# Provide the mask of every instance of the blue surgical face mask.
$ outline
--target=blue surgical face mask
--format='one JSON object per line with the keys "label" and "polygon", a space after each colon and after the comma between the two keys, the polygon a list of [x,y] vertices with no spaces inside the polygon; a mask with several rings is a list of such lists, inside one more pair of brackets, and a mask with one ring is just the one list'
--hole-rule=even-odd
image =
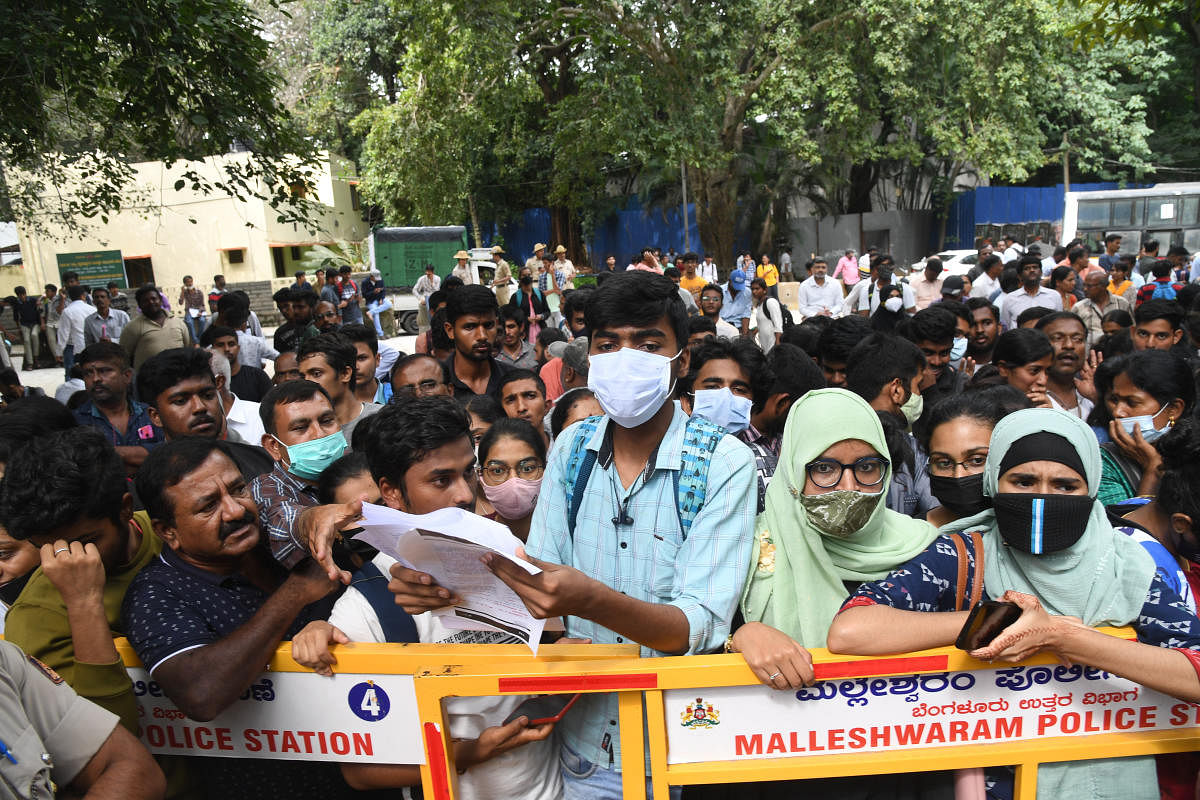
{"label": "blue surgical face mask", "polygon": [[698,390],[694,393],[693,416],[700,416],[724,428],[731,433],[737,433],[749,428],[752,403],[750,399],[733,394],[728,387],[717,389]]}
{"label": "blue surgical face mask", "polygon": [[1153,442],[1166,432],[1157,428],[1154,423],[1154,418],[1165,408],[1165,404],[1153,414],[1121,418],[1117,420],[1128,435],[1133,436],[1134,429],[1140,429],[1143,440],[1148,443]]}
{"label": "blue surgical face mask", "polygon": [[317,480],[327,467],[343,455],[346,447],[346,441],[343,434],[339,431],[327,436],[293,445],[287,445],[273,436],[279,444],[286,448],[289,461],[288,471],[297,477],[308,480]]}

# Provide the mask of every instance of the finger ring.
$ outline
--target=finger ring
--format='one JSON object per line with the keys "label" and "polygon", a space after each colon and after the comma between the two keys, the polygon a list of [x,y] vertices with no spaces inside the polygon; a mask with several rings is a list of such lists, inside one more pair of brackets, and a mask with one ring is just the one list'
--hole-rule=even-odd
{"label": "finger ring", "polygon": [[769,676],[767,680],[772,681],[778,677],[783,673],[779,672],[775,672],[775,673]]}
{"label": "finger ring", "polygon": [[69,552],[69,548],[60,548],[53,551],[53,555],[57,556],[56,555],[62,552]]}

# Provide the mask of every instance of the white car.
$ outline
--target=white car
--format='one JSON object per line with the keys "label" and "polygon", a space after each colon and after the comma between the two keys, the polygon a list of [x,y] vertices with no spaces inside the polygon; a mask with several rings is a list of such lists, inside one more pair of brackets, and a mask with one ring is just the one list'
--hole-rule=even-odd
{"label": "white car", "polygon": [[[935,255],[942,261],[943,268],[942,276],[956,275],[965,276],[978,261],[978,251],[971,249],[962,249],[960,250],[946,250]],[[909,274],[916,274],[924,271],[926,259],[922,259],[909,267]]]}

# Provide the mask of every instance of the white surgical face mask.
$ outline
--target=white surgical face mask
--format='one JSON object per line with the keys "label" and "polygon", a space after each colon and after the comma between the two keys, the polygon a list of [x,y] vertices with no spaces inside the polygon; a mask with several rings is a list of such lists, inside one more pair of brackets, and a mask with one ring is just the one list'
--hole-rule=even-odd
{"label": "white surgical face mask", "polygon": [[916,392],[912,392],[909,398],[901,407],[901,412],[907,421],[910,427],[922,416],[924,408],[923,399],[923,394]]}
{"label": "white surgical face mask", "polygon": [[1125,432],[1132,437],[1135,429],[1140,429],[1143,440],[1149,443],[1160,437],[1165,431],[1158,429],[1154,423],[1154,418],[1165,408],[1165,404],[1153,414],[1120,418],[1118,420]]}
{"label": "white surgical face mask", "polygon": [[634,428],[648,421],[670,397],[673,384],[672,365],[682,351],[670,357],[629,348],[622,348],[615,352],[590,355],[588,386],[606,414],[621,427]]}
{"label": "white surgical face mask", "polygon": [[886,310],[893,313],[897,313],[902,309],[903,300],[899,297],[891,297],[884,301],[884,306]]}
{"label": "white surgical face mask", "polygon": [[700,416],[724,428],[731,433],[737,433],[749,427],[752,403],[750,399],[734,394],[728,387],[716,389],[696,390],[693,406],[693,416]]}

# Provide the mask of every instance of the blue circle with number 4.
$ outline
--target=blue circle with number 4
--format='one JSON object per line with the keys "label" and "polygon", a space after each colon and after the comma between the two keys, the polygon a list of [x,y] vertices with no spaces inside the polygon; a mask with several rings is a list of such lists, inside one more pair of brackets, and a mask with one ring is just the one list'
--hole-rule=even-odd
{"label": "blue circle with number 4", "polygon": [[390,710],[390,699],[382,687],[372,681],[365,681],[357,684],[350,689],[348,696],[348,703],[351,710],[358,717],[366,721],[379,721],[385,718]]}

